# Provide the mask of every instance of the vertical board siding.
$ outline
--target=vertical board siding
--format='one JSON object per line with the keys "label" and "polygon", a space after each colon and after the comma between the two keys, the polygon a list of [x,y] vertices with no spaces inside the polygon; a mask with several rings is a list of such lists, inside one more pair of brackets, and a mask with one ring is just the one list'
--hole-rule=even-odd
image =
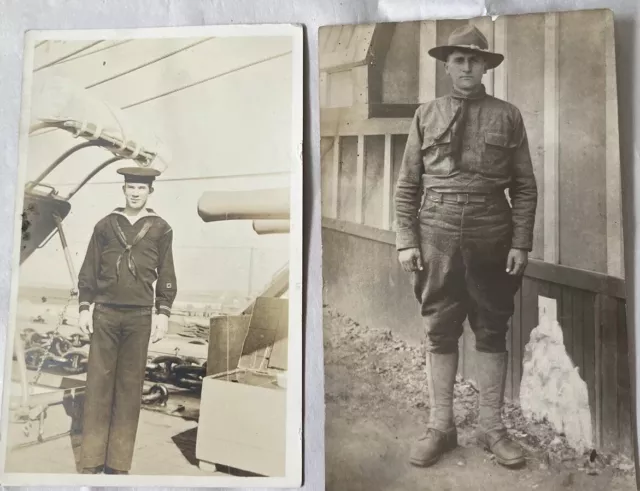
{"label": "vertical board siding", "polygon": [[595,346],[595,368],[594,372],[595,380],[594,386],[595,392],[595,402],[592,411],[595,412],[595,434],[594,436],[597,447],[601,448],[603,440],[602,421],[602,406],[603,392],[602,388],[603,382],[602,365],[603,347],[602,324],[601,320],[602,316],[602,307],[599,295],[596,295],[594,302],[594,324]]}
{"label": "vertical board siding", "polygon": [[333,218],[338,218],[339,197],[341,181],[340,168],[340,137],[336,135],[333,139],[333,147],[331,152],[332,156],[331,171],[331,176],[332,184],[331,182],[330,211],[330,216]]}
{"label": "vertical board siding", "polygon": [[572,345],[574,348],[571,355],[573,361],[578,368],[579,366],[579,374],[584,380],[584,357],[584,333],[588,325],[585,324],[583,317],[585,297],[582,291],[578,290],[573,290],[572,293],[572,336],[573,334]]}
{"label": "vertical board siding", "polygon": [[333,180],[333,160],[334,138],[322,137],[321,141],[321,202],[322,216],[333,218],[337,218],[333,214],[333,209],[332,204],[334,197]]}
{"label": "vertical board siding", "polygon": [[564,343],[567,353],[574,362],[573,326],[573,291],[569,289],[563,289],[559,288],[560,292],[559,318],[559,322],[563,331]]}
{"label": "vertical board siding", "polygon": [[605,63],[604,16],[599,12],[590,11],[561,15],[558,28],[559,52],[559,161],[560,182],[558,198],[560,202],[560,263],[567,266],[603,273],[607,273],[606,174],[606,132]]}
{"label": "vertical board siding", "polygon": [[364,172],[365,176],[363,194],[363,205],[364,223],[377,228],[383,228],[382,217],[383,202],[384,198],[383,194],[384,174],[384,152],[385,138],[382,134],[375,136],[365,136],[364,147],[365,157],[364,161],[365,167]]}
{"label": "vertical board siding", "polygon": [[618,351],[617,355],[618,367],[617,365],[618,375],[617,385],[618,389],[618,428],[619,442],[618,447],[625,455],[633,455],[633,436],[631,386],[630,365],[628,343],[628,337],[626,317],[626,307],[624,301],[618,300],[617,303],[618,325],[617,340]]}
{"label": "vertical board siding", "polygon": [[600,322],[602,334],[602,350],[601,369],[603,385],[602,390],[602,444],[605,449],[615,450],[618,442],[618,394],[617,385],[618,375],[617,352],[618,327],[617,304],[616,299],[604,296],[600,296],[601,311]]}
{"label": "vertical board siding", "polygon": [[363,208],[365,188],[365,139],[364,135],[358,135],[357,140],[356,167],[355,194],[355,222],[360,224],[364,223],[364,212]]}
{"label": "vertical board siding", "polygon": [[[633,456],[632,398],[627,335],[625,301],[555,283],[525,277],[521,288],[515,296],[515,308],[507,336],[508,364],[505,397],[518,402],[525,348],[530,339],[531,332],[538,324],[538,295],[555,299],[557,304],[558,321],[562,329],[566,351],[587,386],[594,440],[598,448],[622,452],[626,455]],[[466,326],[463,336],[462,375],[472,382],[477,369],[474,365],[474,339],[472,331]]]}
{"label": "vertical board siding", "polygon": [[583,366],[580,372],[581,377],[586,381],[588,391],[589,405],[591,412],[592,427],[595,433],[596,425],[596,374],[596,348],[595,344],[596,334],[595,307],[596,295],[590,292],[582,292],[583,300],[582,306],[583,324]]}
{"label": "vertical board siding", "polygon": [[[392,135],[392,146],[391,150],[392,170],[392,198],[395,191],[395,185],[397,182],[400,170],[405,147],[407,140],[407,135]],[[391,229],[395,231],[395,203],[393,199],[390,207],[391,211]]]}
{"label": "vertical board siding", "polygon": [[357,143],[358,137],[340,137],[339,183],[338,208],[338,218],[347,221],[354,222],[356,217],[356,187],[357,165]]}
{"label": "vertical board siding", "polygon": [[383,177],[382,200],[382,211],[381,228],[387,230],[391,230],[391,224],[393,220],[392,215],[392,203],[394,194],[393,167],[393,163],[392,159],[393,153],[393,144],[392,135],[386,134],[384,138]]}

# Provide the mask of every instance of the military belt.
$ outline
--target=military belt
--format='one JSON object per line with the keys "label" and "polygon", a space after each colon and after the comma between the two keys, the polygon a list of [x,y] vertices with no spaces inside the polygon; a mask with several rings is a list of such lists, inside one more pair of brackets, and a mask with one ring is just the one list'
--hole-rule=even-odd
{"label": "military belt", "polygon": [[[425,198],[431,201],[443,203],[444,202],[461,204],[478,203],[485,203],[497,200],[499,196],[495,194],[484,194],[462,193],[441,193],[430,190],[425,190],[426,194]],[[504,195],[502,195],[503,199]]]}

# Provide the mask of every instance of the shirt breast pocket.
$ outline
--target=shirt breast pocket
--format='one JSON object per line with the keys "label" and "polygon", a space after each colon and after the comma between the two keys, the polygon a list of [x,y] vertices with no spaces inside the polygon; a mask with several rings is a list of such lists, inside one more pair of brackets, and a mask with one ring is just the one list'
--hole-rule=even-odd
{"label": "shirt breast pocket", "polygon": [[511,143],[508,135],[504,133],[492,132],[485,132],[484,144],[483,166],[482,173],[489,176],[506,177],[510,175],[511,171],[510,165],[512,152],[514,147]]}
{"label": "shirt breast pocket", "polygon": [[429,175],[449,175],[454,169],[454,162],[452,156],[452,148],[451,135],[449,131],[445,133],[437,132],[424,134],[422,148],[425,173]]}

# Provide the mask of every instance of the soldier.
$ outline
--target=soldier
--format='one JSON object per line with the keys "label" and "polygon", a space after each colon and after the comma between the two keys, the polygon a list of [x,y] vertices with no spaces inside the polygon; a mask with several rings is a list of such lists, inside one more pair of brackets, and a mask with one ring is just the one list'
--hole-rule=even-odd
{"label": "soldier", "polygon": [[[176,279],[173,262],[171,227],[150,208],[145,208],[149,196],[153,191],[153,182],[159,172],[153,169],[132,167],[117,170],[125,179],[124,187],[125,208],[117,208],[95,226],[79,276],[80,328],[91,335],[84,409],[81,463],[82,473],[126,474],[130,470],[141,404],[141,399],[149,340],[156,342],[166,334],[172,305],[176,295]],[[154,304],[158,312],[153,322],[152,312]],[[92,320],[88,309],[94,304]]]}
{"label": "soldier", "polygon": [[504,466],[515,467],[525,463],[522,448],[508,437],[501,416],[507,366],[506,336],[509,320],[514,310],[514,296],[519,288],[531,249],[537,199],[537,191],[524,124],[519,110],[511,104],[486,94],[482,76],[503,62],[503,56],[488,50],[487,40],[476,27],[468,25],[452,31],[448,44],[431,49],[428,54],[444,63],[454,86],[450,94],[422,105],[417,109],[411,126],[395,191],[397,235],[396,242],[400,262],[404,270],[411,273],[415,296],[419,301],[426,334],[427,353],[426,362],[430,403],[430,417],[426,432],[414,445],[410,455],[411,464],[424,467],[434,464],[442,454],[458,445],[453,412],[453,391],[458,362],[458,342],[466,317],[475,335],[477,381],[479,388],[478,440]]}

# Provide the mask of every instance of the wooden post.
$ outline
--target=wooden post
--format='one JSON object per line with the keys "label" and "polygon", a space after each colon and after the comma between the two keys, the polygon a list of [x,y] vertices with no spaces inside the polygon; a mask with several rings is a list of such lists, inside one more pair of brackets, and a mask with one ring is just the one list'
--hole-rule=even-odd
{"label": "wooden post", "polygon": [[606,113],[606,151],[606,212],[607,234],[607,273],[612,276],[624,278],[624,256],[622,227],[621,188],[617,100],[616,75],[616,64],[612,13],[607,12],[606,26],[604,31],[605,41],[605,65],[606,71],[605,75]]}
{"label": "wooden post", "polygon": [[494,86],[493,95],[498,98],[506,100],[508,96],[507,85],[507,65],[509,60],[506,56],[507,42],[507,33],[508,17],[500,16],[494,23],[494,48],[495,52],[505,55],[505,59],[499,66],[494,69],[494,78],[493,82]]}
{"label": "wooden post", "polygon": [[544,262],[558,263],[560,254],[559,247],[559,173],[558,150],[559,146],[558,75],[558,13],[547,13],[545,17],[545,51],[544,74],[544,225]]}
{"label": "wooden post", "polygon": [[393,139],[391,134],[384,134],[384,157],[382,207],[382,228],[386,230],[390,230],[392,221],[391,213],[393,196],[392,167],[393,143]]}
{"label": "wooden post", "polygon": [[334,137],[333,156],[331,179],[332,192],[331,193],[331,217],[337,220],[338,216],[339,196],[340,166],[340,136]]}
{"label": "wooden post", "polygon": [[358,135],[357,146],[357,156],[356,179],[356,185],[355,222],[360,224],[364,223],[364,198],[365,176],[365,139],[364,135]]}
{"label": "wooden post", "polygon": [[594,315],[595,343],[595,426],[594,430],[595,434],[595,442],[596,448],[602,448],[602,376],[602,368],[603,370],[602,357],[602,297],[601,293],[595,296]]}
{"label": "wooden post", "polygon": [[432,100],[436,98],[436,80],[437,60],[428,54],[428,50],[437,44],[437,25],[436,21],[420,21],[419,52],[419,102],[424,103]]}

